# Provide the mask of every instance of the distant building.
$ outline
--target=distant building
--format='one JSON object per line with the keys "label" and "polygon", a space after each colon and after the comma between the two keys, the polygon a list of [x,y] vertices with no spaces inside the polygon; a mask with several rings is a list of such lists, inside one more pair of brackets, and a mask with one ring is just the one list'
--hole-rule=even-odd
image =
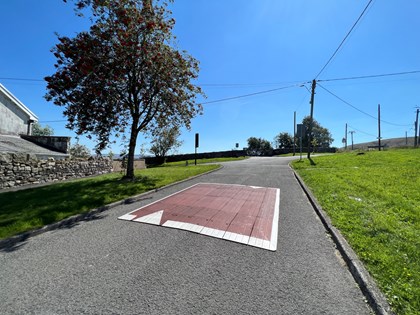
{"label": "distant building", "polygon": [[31,135],[32,131],[32,124],[38,121],[38,117],[31,111],[0,83],[0,134],[5,135],[14,135],[16,136],[22,134]]}
{"label": "distant building", "polygon": [[0,153],[20,153],[33,154],[42,159],[53,157],[57,159],[63,159],[69,157],[70,137],[60,137],[32,136],[32,126],[34,122],[38,122],[38,117],[0,83]]}

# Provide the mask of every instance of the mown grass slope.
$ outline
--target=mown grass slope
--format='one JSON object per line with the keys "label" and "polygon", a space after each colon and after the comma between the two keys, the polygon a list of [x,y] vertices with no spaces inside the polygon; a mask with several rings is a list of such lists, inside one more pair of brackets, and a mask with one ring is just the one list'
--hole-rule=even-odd
{"label": "mown grass slope", "polygon": [[0,239],[5,238],[59,221],[73,215],[87,212],[92,209],[154,189],[218,168],[218,165],[198,165],[187,167],[160,167],[135,171],[137,180],[133,182],[122,180],[122,175],[118,173],[107,174],[91,178],[83,179],[13,192],[5,192],[0,194]]}
{"label": "mown grass slope", "polygon": [[420,314],[420,149],[401,149],[399,150],[341,153],[328,156],[313,157],[312,164],[309,160],[295,161],[292,165],[312,191],[337,228],[341,231],[375,279],[395,311],[399,314]]}

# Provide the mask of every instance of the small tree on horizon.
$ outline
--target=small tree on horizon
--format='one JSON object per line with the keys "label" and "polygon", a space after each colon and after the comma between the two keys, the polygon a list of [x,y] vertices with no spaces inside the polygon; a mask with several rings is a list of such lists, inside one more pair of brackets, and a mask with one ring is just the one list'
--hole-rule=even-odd
{"label": "small tree on horizon", "polygon": [[51,136],[54,134],[54,130],[49,125],[45,125],[45,127],[43,127],[37,122],[35,122],[32,126],[32,135],[37,136]]}
{"label": "small tree on horizon", "polygon": [[64,114],[68,120],[67,127],[74,130],[77,135],[86,134],[89,139],[94,135],[97,139],[96,152],[99,153],[108,146],[111,136],[128,135],[128,145],[126,178],[134,180],[134,156],[137,138],[140,132],[146,132],[153,135],[163,126],[169,125],[190,127],[191,119],[202,112],[202,106],[196,103],[196,96],[202,93],[200,88],[191,82],[198,77],[198,61],[185,52],[176,49],[172,32],[175,22],[170,16],[166,1],[160,1],[154,6],[152,0],[74,0],[79,15],[84,8],[91,8],[92,25],[88,31],[78,33],[74,38],[58,36],[59,43],[51,50],[57,59],[54,74],[45,78],[48,83],[46,99],[56,105],[65,107]]}
{"label": "small tree on horizon", "polygon": [[248,145],[247,151],[248,155],[258,156],[271,155],[273,151],[273,149],[271,143],[267,140],[261,138],[251,137],[247,139]]}
{"label": "small tree on horizon", "polygon": [[275,146],[277,148],[291,148],[293,145],[293,137],[287,132],[281,132],[276,136],[274,140]]}
{"label": "small tree on horizon", "polygon": [[[321,124],[314,119],[313,118],[312,136],[312,140],[315,140],[312,144],[315,149],[315,147],[322,148],[329,148],[332,143],[334,140],[329,130],[321,125]],[[307,130],[309,130],[310,118],[309,116],[306,116],[301,123],[305,125]],[[308,136],[307,134],[303,136],[302,143],[305,148],[306,147],[308,146]]]}
{"label": "small tree on horizon", "polygon": [[76,143],[76,144],[70,147],[70,156],[73,158],[89,158],[91,155],[91,153],[88,147],[87,146]]}
{"label": "small tree on horizon", "polygon": [[155,157],[161,158],[164,163],[167,155],[171,150],[175,150],[181,146],[183,142],[178,140],[179,135],[180,137],[180,132],[178,127],[173,127],[169,126],[163,128],[158,132],[154,136],[151,143],[152,145],[149,150],[151,152],[155,155]]}

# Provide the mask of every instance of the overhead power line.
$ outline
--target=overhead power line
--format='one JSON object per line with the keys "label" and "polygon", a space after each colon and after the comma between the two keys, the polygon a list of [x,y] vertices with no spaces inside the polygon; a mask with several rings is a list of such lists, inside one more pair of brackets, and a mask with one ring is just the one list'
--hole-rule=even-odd
{"label": "overhead power line", "polygon": [[338,81],[350,80],[363,79],[381,77],[393,76],[402,75],[413,74],[420,73],[420,70],[416,70],[414,71],[410,71],[394,73],[380,74],[373,75],[359,76],[349,77],[341,78],[327,79],[317,80],[317,82],[321,82]]}
{"label": "overhead power line", "polygon": [[375,117],[372,115],[368,113],[367,113],[351,104],[338,96],[329,90],[322,86],[323,85],[318,84],[319,88],[320,87],[344,103],[349,106],[365,115],[366,115],[374,119],[377,119],[377,117]]}
{"label": "overhead power line", "polygon": [[[365,115],[376,120],[379,118],[377,117],[376,117],[360,109],[341,98],[329,90],[322,86],[323,85],[318,84],[319,88],[320,87],[330,94],[338,99],[345,104],[360,112]],[[383,120],[381,119],[380,121],[387,124],[397,126],[402,126],[404,127],[412,125],[410,124],[404,124],[406,125],[401,124],[397,124]]]}
{"label": "overhead power line", "polygon": [[50,121],[39,121],[39,123],[54,123],[63,122],[67,122],[67,120],[52,120]]}
{"label": "overhead power line", "polygon": [[[340,78],[320,79],[316,81],[318,82],[342,81],[349,80],[353,80],[373,78],[404,75],[413,74],[419,74],[420,70],[411,70],[413,71],[398,72],[378,74],[368,75],[362,76],[344,77]],[[283,83],[260,83],[262,84],[254,83],[204,83],[198,85],[202,86],[215,87],[242,87],[259,86],[280,85]],[[291,82],[290,83],[298,83],[300,82],[311,83],[311,81],[307,80],[303,80],[299,81]],[[285,82],[283,84],[289,83],[289,82]]]}
{"label": "overhead power line", "polygon": [[45,80],[38,79],[22,78],[16,78],[4,77],[0,77],[0,80],[7,80],[24,81],[28,81],[41,82],[45,82]]}
{"label": "overhead power line", "polygon": [[[304,81],[303,83],[290,85],[268,90],[260,91],[253,93],[231,97],[212,101],[200,103],[204,105],[208,104],[221,102],[231,100],[253,96],[255,95],[268,93],[280,90],[289,88],[302,86],[306,83],[311,83],[311,81]],[[317,82],[341,81],[344,80],[353,80],[370,78],[403,75],[420,73],[420,70],[415,70],[411,71],[401,72],[395,73],[377,74],[373,75],[359,76],[329,79],[317,80]],[[273,85],[278,85],[275,83],[253,84],[238,84],[234,83],[226,84],[200,84],[203,86],[223,86],[227,87],[240,86]],[[22,78],[0,77],[0,80],[32,81],[43,82],[45,81],[40,79]],[[369,114],[364,112],[345,101],[340,98],[324,87],[320,85],[320,87],[339,99],[348,105],[361,112],[371,117],[377,119]],[[407,126],[405,125],[401,125],[389,123],[390,124],[398,126]],[[62,122],[60,121],[51,121],[54,122]]]}
{"label": "overhead power line", "polygon": [[[411,71],[399,72],[394,73],[376,74],[372,75],[358,76],[338,78],[325,79],[317,80],[317,82],[324,82],[337,81],[352,80],[372,78],[381,77],[394,76],[412,74],[416,74],[420,73],[420,70],[415,70]],[[297,83],[301,82],[310,83],[312,82],[308,80],[304,80],[300,81],[289,82],[277,83],[207,83],[199,84],[200,86],[217,87],[243,87],[260,86],[279,85],[289,83]],[[27,78],[5,77],[0,77],[0,80],[28,81],[39,82],[45,82],[45,80],[39,79]],[[293,86],[298,86],[301,84],[297,84]]]}
{"label": "overhead power line", "polygon": [[269,90],[261,91],[253,93],[242,95],[226,98],[221,99],[207,102],[200,103],[203,105],[208,104],[221,102],[231,100],[248,97],[256,95],[268,93],[276,91],[294,87],[299,86],[295,84],[296,85],[292,85]]}
{"label": "overhead power line", "polygon": [[303,81],[294,81],[290,82],[266,83],[218,83],[197,83],[197,85],[204,87],[246,87],[265,86],[282,86],[286,84],[290,84],[294,83],[296,84],[301,82]]}
{"label": "overhead power line", "polygon": [[371,136],[376,138],[377,136],[378,135],[374,135],[360,130],[355,128],[356,127],[354,127],[350,125],[347,126],[351,128],[353,129],[354,129],[354,130],[366,135]]}
{"label": "overhead power line", "polygon": [[315,78],[316,80],[319,76],[325,69],[335,56],[343,45],[346,40],[354,29],[365,13],[371,4],[373,0],[369,0],[368,4],[366,6],[356,21],[351,28],[342,41],[338,47],[329,59],[316,76]]}

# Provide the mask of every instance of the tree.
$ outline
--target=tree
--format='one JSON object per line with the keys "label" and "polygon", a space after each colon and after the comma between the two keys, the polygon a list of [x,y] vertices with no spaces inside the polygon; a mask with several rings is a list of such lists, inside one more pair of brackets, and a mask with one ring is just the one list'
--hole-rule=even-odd
{"label": "tree", "polygon": [[76,143],[75,145],[70,147],[70,153],[71,157],[80,158],[87,158],[91,156],[89,148],[88,148],[84,145],[83,145]]}
{"label": "tree", "polygon": [[55,74],[45,78],[48,83],[46,99],[59,106],[65,106],[64,114],[68,120],[67,127],[74,130],[78,134],[88,134],[88,139],[95,135],[98,143],[95,148],[98,153],[107,147],[111,135],[128,135],[127,178],[134,179],[134,156],[137,137],[140,132],[147,132],[153,135],[163,126],[169,125],[190,127],[191,119],[202,112],[202,106],[195,102],[197,95],[202,94],[201,89],[191,82],[198,77],[198,61],[185,52],[173,48],[174,37],[171,32],[175,22],[170,16],[166,2],[160,2],[156,5],[152,5],[152,0],[75,0],[77,13],[86,8],[92,9],[92,25],[88,31],[79,33],[73,38],[58,36],[59,43],[51,50],[57,59]]}
{"label": "tree", "polygon": [[177,139],[180,135],[179,127],[172,127],[168,126],[170,127],[163,128],[157,133],[155,135],[152,141],[152,145],[150,149],[149,149],[156,157],[161,158],[163,162],[164,162],[168,152],[175,149],[179,148],[183,143]]}
{"label": "tree", "polygon": [[291,148],[293,145],[293,138],[289,133],[285,132],[281,132],[275,137],[274,141],[276,148]]}
{"label": "tree", "polygon": [[54,134],[54,130],[49,126],[47,125],[44,127],[43,127],[37,122],[35,122],[32,127],[32,135],[37,136],[51,136]]}
{"label": "tree", "polygon": [[[334,140],[331,134],[327,128],[323,127],[314,119],[313,118],[312,137],[313,141],[312,144],[314,147],[325,148],[329,148],[332,143]],[[301,123],[305,125],[307,130],[309,130],[310,118],[309,116],[306,116]],[[302,141],[302,145],[304,146],[308,146],[308,136],[307,134],[303,137]]]}
{"label": "tree", "polygon": [[251,137],[247,139],[248,145],[247,151],[249,155],[254,155],[258,156],[265,155],[271,155],[273,150],[273,149],[270,142],[261,138]]}

